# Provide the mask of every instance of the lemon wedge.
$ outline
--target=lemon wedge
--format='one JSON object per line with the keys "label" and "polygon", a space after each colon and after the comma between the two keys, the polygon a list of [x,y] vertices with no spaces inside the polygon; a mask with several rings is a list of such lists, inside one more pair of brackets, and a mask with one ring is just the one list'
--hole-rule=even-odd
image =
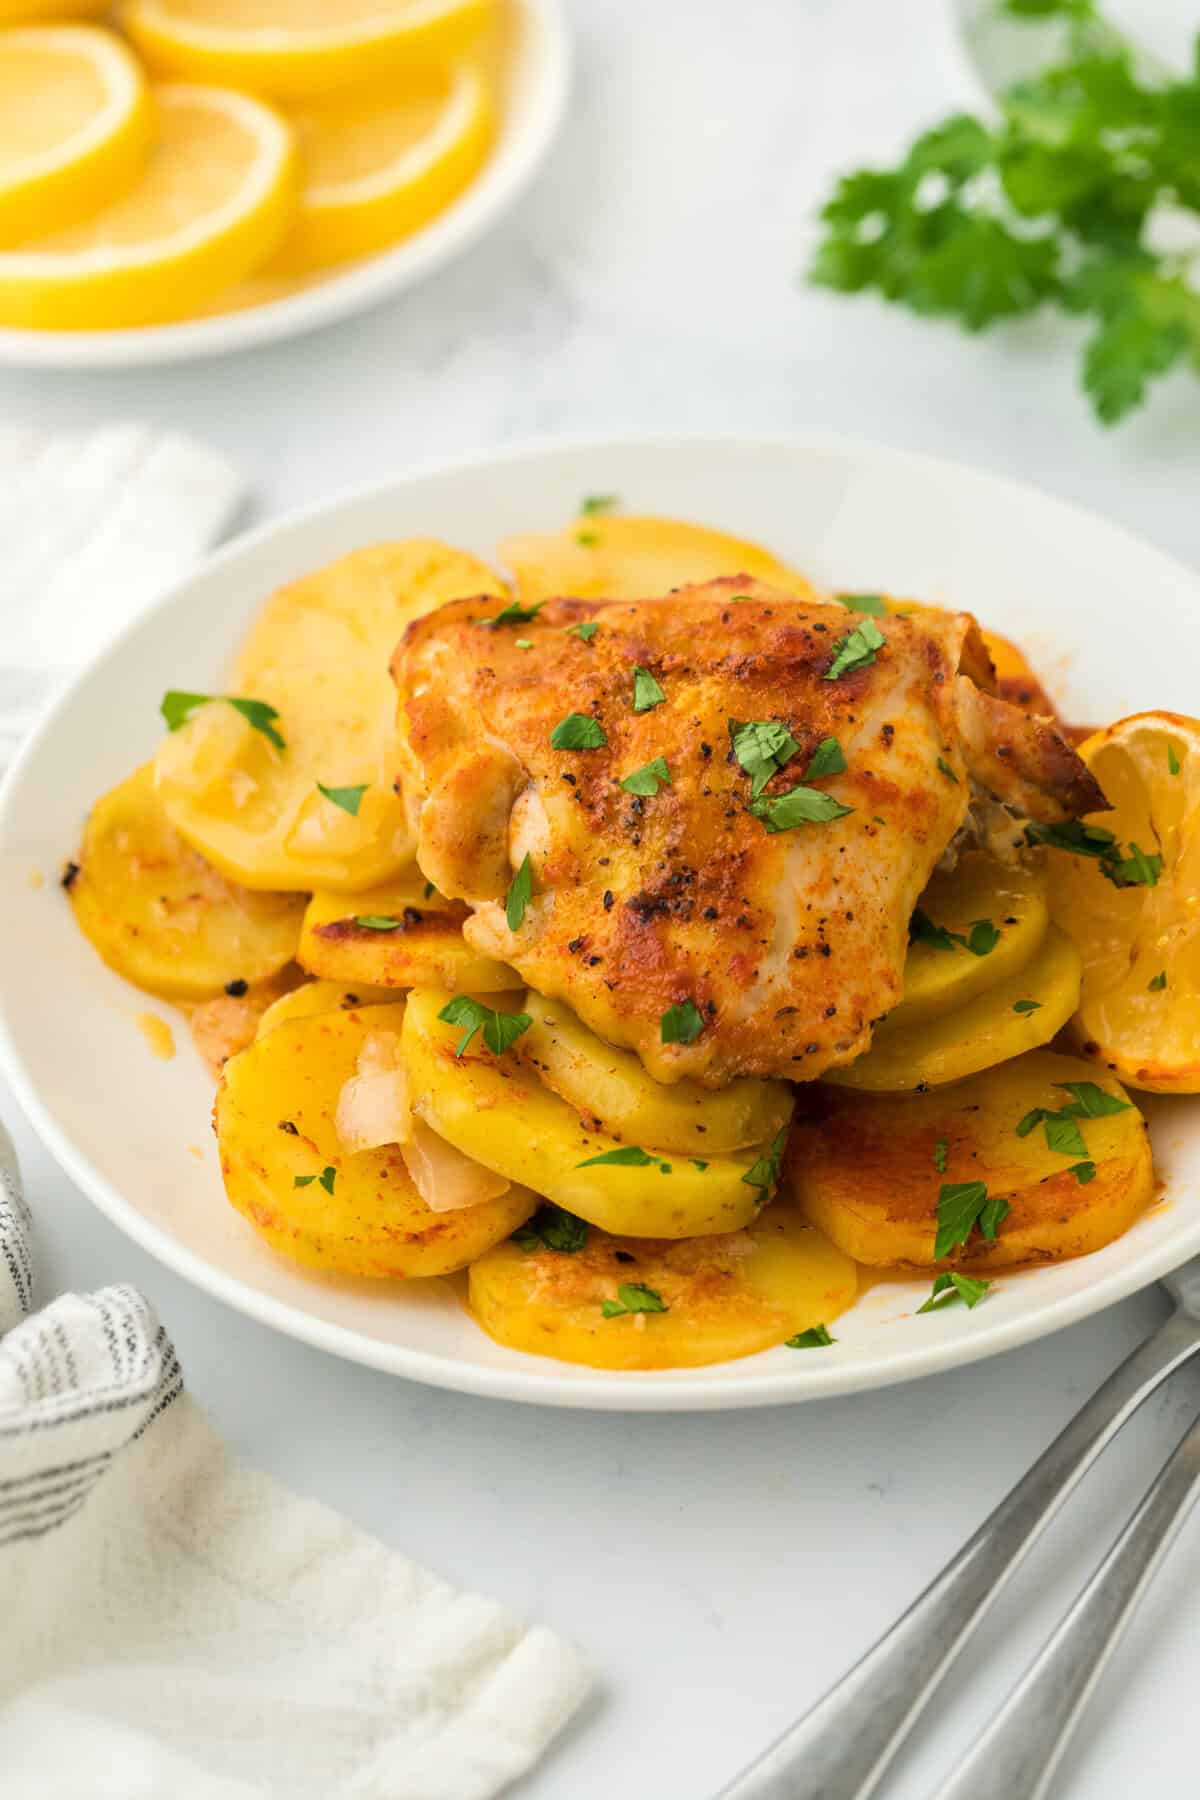
{"label": "lemon wedge", "polygon": [[73,223],[134,181],[149,155],[154,123],[146,82],[133,56],[112,34],[92,26],[51,26],[5,31],[0,37],[0,244],[12,244],[34,232],[44,233]]}
{"label": "lemon wedge", "polygon": [[0,325],[57,330],[128,327],[181,318],[270,258],[291,227],[298,203],[298,160],[292,130],[274,110],[246,96],[210,87],[168,86],[155,90],[159,137],[144,175],[128,190],[81,224],[0,252]]}
{"label": "lemon wedge", "polygon": [[1090,816],[1087,823],[1114,835],[1110,856],[1072,854],[1050,848],[1046,853],[1052,913],[1076,941],[1084,960],[1081,1000],[1071,1028],[1083,1052],[1132,1087],[1163,1092],[1200,1092],[1200,720],[1164,712],[1133,715],[1086,739],[1078,751],[1103,788],[1112,810]]}
{"label": "lemon wedge", "polygon": [[467,186],[486,157],[494,132],[494,113],[486,83],[477,69],[462,66],[450,71],[433,71],[403,94],[313,105],[291,112],[305,171],[297,224],[273,266],[273,273],[300,274],[375,252],[418,230],[446,207]]}
{"label": "lemon wedge", "polygon": [[149,66],[158,72],[234,86],[279,99],[300,99],[378,84],[410,73],[418,63],[435,64],[454,59],[474,42],[491,17],[495,0],[127,0],[120,19]]}

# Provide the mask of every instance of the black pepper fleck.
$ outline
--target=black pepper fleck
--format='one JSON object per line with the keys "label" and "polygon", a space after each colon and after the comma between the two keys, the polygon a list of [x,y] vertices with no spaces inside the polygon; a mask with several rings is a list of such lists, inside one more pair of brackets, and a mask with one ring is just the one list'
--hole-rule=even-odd
{"label": "black pepper fleck", "polygon": [[243,997],[248,990],[248,982],[244,979],[239,978],[226,982],[224,992],[231,997]]}

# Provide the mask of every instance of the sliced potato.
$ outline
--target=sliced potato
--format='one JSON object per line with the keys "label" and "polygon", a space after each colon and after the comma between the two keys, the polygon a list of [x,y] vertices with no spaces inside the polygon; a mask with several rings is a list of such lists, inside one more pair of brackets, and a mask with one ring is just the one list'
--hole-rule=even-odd
{"label": "sliced potato", "polygon": [[333,981],[305,981],[274,999],[259,1015],[254,1036],[261,1037],[278,1026],[292,1020],[343,1009],[395,1003],[400,997],[392,990],[362,984],[355,989]]}
{"label": "sliced potato", "polygon": [[1070,1018],[1078,1003],[1082,964],[1078,950],[1064,934],[1051,925],[1033,961],[953,1011],[910,1024],[901,1019],[901,1007],[876,1029],[870,1050],[853,1064],[828,1072],[823,1079],[834,1084],[883,1092],[897,1092],[957,1081],[1050,1041]]}
{"label": "sliced potato", "polygon": [[989,1198],[1006,1198],[1011,1208],[990,1243],[976,1226],[964,1246],[936,1266],[984,1271],[1022,1262],[1059,1260],[1092,1252],[1123,1233],[1155,1193],[1147,1125],[1137,1108],[1076,1120],[1096,1175],[1082,1183],[1074,1172],[1078,1153],[1052,1151],[1041,1123],[1021,1138],[1015,1128],[1033,1109],[1060,1110],[1073,1099],[1062,1083],[1088,1080],[1118,1100],[1129,1100],[1118,1082],[1078,1059],[1037,1050],[953,1086],[901,1098],[813,1089],[813,1116],[796,1124],[788,1147],[784,1181],[807,1215],[844,1252],[865,1264],[923,1268],[933,1266],[940,1186],[981,1180]]}
{"label": "sliced potato", "polygon": [[314,893],[304,917],[297,959],[312,973],[330,980],[369,984],[388,989],[438,985],[459,992],[485,993],[521,989],[523,980],[511,967],[473,951],[463,936],[462,925],[470,909],[432,891],[414,863],[404,874],[382,886],[367,889],[353,897],[325,892]]}
{"label": "sliced potato", "polygon": [[662,517],[584,514],[560,532],[523,534],[506,540],[498,547],[501,560],[512,570],[520,599],[526,604],[562,595],[586,598],[638,599],[665,595],[675,587],[739,574],[771,583],[801,598],[815,594],[808,580],[758,545],[697,524]]}
{"label": "sliced potato", "polygon": [[291,893],[255,893],[231,883],[190,847],[173,827],[155,793],[152,768],[148,763],[98,801],[86,822],[77,872],[68,889],[77,922],[105,962],[143,990],[170,999],[199,999],[218,994],[231,982],[257,983],[274,974],[294,957],[299,940],[304,901]]}
{"label": "sliced potato", "polygon": [[[888,1018],[894,1029],[948,1013],[1026,966],[1042,944],[1049,918],[1044,876],[1039,871],[1006,865],[983,852],[969,852],[961,856],[953,872],[935,875],[918,902],[919,911],[934,924],[968,943],[954,942],[948,947],[918,937],[911,943],[906,957],[903,1001]],[[969,948],[971,927],[981,921],[993,925],[1000,935],[991,950],[980,956]]]}
{"label": "sliced potato", "polygon": [[[402,801],[394,790],[397,766],[394,692],[388,661],[407,623],[452,598],[501,591],[495,574],[477,559],[427,539],[364,548],[280,590],[268,600],[242,648],[227,691],[236,696],[262,699],[278,711],[275,728],[287,746],[281,751],[233,707],[220,701],[199,707],[186,723],[163,739],[155,764],[158,790],[176,829],[230,878],[256,888],[355,891],[385,880],[411,859],[414,850]],[[319,792],[318,783],[338,789],[364,788],[354,815]]]}
{"label": "sliced potato", "polygon": [[[774,1204],[741,1232],[680,1241],[614,1237],[593,1228],[578,1253],[523,1248],[509,1239],[471,1265],[468,1304],[488,1335],[509,1348],[601,1368],[646,1370],[701,1365],[749,1355],[781,1343],[794,1334],[835,1318],[854,1302],[858,1280],[854,1262],[809,1225],[792,1205]],[[602,1304],[615,1301],[623,1284],[646,1286],[661,1298],[667,1310],[604,1317]]]}
{"label": "sliced potato", "polygon": [[755,1218],[769,1190],[744,1180],[758,1159],[754,1152],[706,1158],[702,1169],[695,1161],[656,1155],[644,1166],[611,1163],[580,1167],[597,1157],[629,1150],[614,1139],[588,1129],[576,1112],[509,1053],[497,1058],[476,1037],[461,1058],[454,1054],[463,1030],[437,1018],[451,996],[445,989],[413,991],[407,1003],[402,1040],[414,1111],[453,1145],[479,1162],[539,1192],[602,1229],[640,1237],[682,1238],[738,1230]]}
{"label": "sliced potato", "polygon": [[783,1082],[741,1079],[716,1092],[686,1079],[668,1087],[652,1079],[634,1053],[611,1046],[590,1031],[567,1006],[529,991],[523,1005],[534,1021],[515,1046],[521,1061],[535,1068],[543,1084],[566,1101],[590,1127],[626,1141],[702,1157],[711,1152],[730,1152],[773,1139],[791,1117],[794,1095]]}
{"label": "sliced potato", "polygon": [[346,1154],[334,1124],[341,1089],[356,1073],[358,1055],[369,1033],[399,1028],[403,1006],[386,1006],[322,1013],[282,1024],[228,1062],[217,1096],[215,1118],[227,1196],[273,1248],[302,1263],[336,1274],[388,1278],[439,1276],[463,1267],[512,1232],[534,1209],[534,1195],[516,1185],[498,1199],[449,1213],[432,1211],[416,1191],[397,1146]]}

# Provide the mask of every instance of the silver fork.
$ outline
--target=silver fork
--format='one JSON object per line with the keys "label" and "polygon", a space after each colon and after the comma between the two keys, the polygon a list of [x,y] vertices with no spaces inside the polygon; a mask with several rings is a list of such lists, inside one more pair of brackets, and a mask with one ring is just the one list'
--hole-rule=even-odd
{"label": "silver fork", "polygon": [[[1112,1374],[915,1603],[834,1688],[718,1796],[718,1800],[867,1800],[988,1606],[1089,1467],[1147,1397],[1200,1348],[1200,1261],[1199,1256],[1163,1280],[1175,1307],[1171,1317]],[[1114,1641],[1168,1546],[1200,1479],[1200,1429],[1192,1429],[1087,1588],[1012,1695],[985,1738],[994,1760],[1003,1730],[1009,1741],[1030,1732],[1029,1768],[1040,1768],[1039,1785],[1021,1784],[1006,1764],[1000,1788],[983,1779],[982,1743],[955,1772],[938,1800],[1040,1795]]]}

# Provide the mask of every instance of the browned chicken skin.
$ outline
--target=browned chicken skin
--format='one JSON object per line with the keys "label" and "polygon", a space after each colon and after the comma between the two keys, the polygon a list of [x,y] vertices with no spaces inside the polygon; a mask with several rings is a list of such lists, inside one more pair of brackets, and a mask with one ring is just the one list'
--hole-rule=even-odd
{"label": "browned chicken skin", "polygon": [[[531,620],[490,626],[500,607],[493,597],[453,602],[411,625],[395,656],[405,785],[424,873],[442,891],[472,905],[464,933],[477,949],[513,964],[536,991],[565,1000],[602,1038],[635,1049],[658,1080],[690,1076],[716,1087],[739,1075],[813,1077],[864,1052],[874,1023],[900,1000],[909,920],[918,895],[967,816],[974,775],[990,793],[1025,814],[1052,820],[1104,804],[1096,785],[1053,727],[990,695],[991,663],[970,615],[930,612],[878,621],[885,640],[870,662],[828,679],[838,646],[863,619],[845,610],[737,577],[635,603],[553,599]],[[761,790],[765,800],[810,784],[851,811],[832,819],[773,831],[749,809],[752,779],[733,752],[730,723],[779,721],[798,747]],[[598,748],[554,749],[550,736],[569,713],[598,720],[607,741]],[[528,852],[534,893],[517,931],[507,929],[504,895]],[[704,1023],[692,1042],[663,1043],[662,1014],[690,1000]],[[662,756],[671,776],[652,796],[624,792],[620,780]],[[814,751],[836,737],[846,769],[804,782]],[[634,668],[645,670],[662,689],[663,701],[635,711]],[[592,621],[598,628],[587,641],[568,628]]]}

